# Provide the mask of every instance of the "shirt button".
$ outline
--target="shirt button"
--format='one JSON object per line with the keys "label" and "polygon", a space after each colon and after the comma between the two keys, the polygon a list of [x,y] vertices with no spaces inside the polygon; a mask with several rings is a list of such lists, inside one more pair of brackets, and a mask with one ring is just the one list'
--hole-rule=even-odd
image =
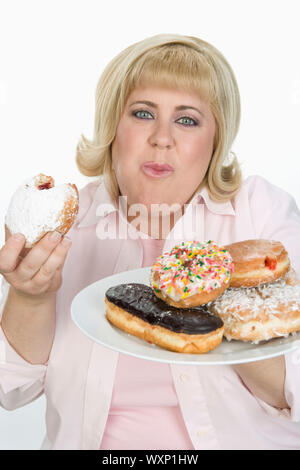
{"label": "shirt button", "polygon": [[180,376],[180,380],[184,383],[188,382],[190,379],[189,375],[187,374],[182,373]]}
{"label": "shirt button", "polygon": [[205,436],[206,432],[202,429],[200,430],[198,430],[197,433],[197,437],[201,437],[200,438]]}

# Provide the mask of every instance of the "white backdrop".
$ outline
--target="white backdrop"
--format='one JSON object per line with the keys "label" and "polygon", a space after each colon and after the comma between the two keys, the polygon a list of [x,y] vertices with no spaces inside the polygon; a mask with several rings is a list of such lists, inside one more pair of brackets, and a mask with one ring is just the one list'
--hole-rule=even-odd
{"label": "white backdrop", "polygon": [[[148,36],[161,33],[175,33],[197,36],[215,45],[225,56],[233,67],[239,84],[242,103],[242,118],[240,131],[233,148],[241,161],[244,175],[259,174],[292,194],[300,207],[300,146],[299,135],[300,93],[299,24],[300,0],[188,0],[152,0],[148,3],[137,0],[118,1],[86,0],[0,0],[0,162],[0,224],[4,222],[4,217],[11,195],[24,178],[42,172],[53,176],[57,184],[71,181],[81,188],[91,180],[79,174],[74,160],[75,148],[81,133],[92,138],[94,114],[94,93],[99,76],[108,62],[125,47]],[[22,409],[8,412],[0,408],[0,449],[39,449],[44,433],[45,398],[41,398]],[[4,242],[4,229],[0,233],[0,247]]]}

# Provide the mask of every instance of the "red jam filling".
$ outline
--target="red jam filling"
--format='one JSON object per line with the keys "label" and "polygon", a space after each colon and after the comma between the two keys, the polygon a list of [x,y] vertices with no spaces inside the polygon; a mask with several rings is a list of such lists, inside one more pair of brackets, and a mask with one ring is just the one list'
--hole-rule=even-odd
{"label": "red jam filling", "polygon": [[51,182],[49,182],[39,185],[38,184],[38,188],[37,186],[38,190],[50,189],[51,185]]}
{"label": "red jam filling", "polygon": [[265,262],[265,266],[267,267],[271,270],[275,270],[277,266],[277,260],[274,258],[272,258],[266,257]]}

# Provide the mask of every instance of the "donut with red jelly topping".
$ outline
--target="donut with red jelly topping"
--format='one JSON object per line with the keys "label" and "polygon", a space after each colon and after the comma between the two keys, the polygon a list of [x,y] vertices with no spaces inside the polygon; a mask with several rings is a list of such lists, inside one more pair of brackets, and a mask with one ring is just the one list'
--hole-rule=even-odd
{"label": "donut with red jelly topping", "polygon": [[52,177],[41,173],[24,181],[22,185],[16,190],[11,199],[5,218],[5,224],[8,234],[21,233],[25,236],[26,240],[24,255],[30,249],[49,231],[56,231],[63,235],[67,233],[73,224],[77,215],[79,206],[79,197],[76,185],[67,183],[56,186]]}
{"label": "donut with red jelly topping", "polygon": [[173,247],[171,251],[164,253],[157,258],[151,270],[150,277],[150,284],[157,296],[169,304],[179,308],[187,308],[199,306],[207,303],[215,299],[223,293],[230,284],[230,279],[234,268],[231,256],[225,248],[217,246],[212,240],[205,243],[194,241],[183,242]]}
{"label": "donut with red jelly topping", "polygon": [[234,272],[231,277],[230,287],[253,287],[272,282],[283,277],[290,270],[290,262],[288,254],[283,245],[279,241],[260,239],[253,239],[234,243],[225,247],[230,253],[232,257],[234,265]]}

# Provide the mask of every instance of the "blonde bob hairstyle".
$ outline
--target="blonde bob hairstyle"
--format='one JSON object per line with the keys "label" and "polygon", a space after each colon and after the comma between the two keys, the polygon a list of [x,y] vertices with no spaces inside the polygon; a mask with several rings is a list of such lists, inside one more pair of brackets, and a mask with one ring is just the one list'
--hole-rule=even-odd
{"label": "blonde bob hairstyle", "polygon": [[118,124],[130,93],[139,86],[155,85],[188,91],[197,92],[199,97],[209,103],[216,122],[216,129],[212,156],[209,167],[203,181],[199,181],[197,191],[206,184],[211,198],[216,201],[225,201],[231,199],[240,187],[242,179],[240,168],[236,157],[230,149],[238,131],[240,120],[240,96],[235,76],[229,64],[220,52],[210,44],[196,37],[173,34],[159,34],[130,45],[107,64],[99,80],[96,90],[94,132],[93,140],[89,140],[82,135],[76,150],[76,163],[80,172],[87,176],[102,175],[105,184],[112,198],[117,201],[119,189],[115,174],[112,168],[111,145],[114,140]]}

